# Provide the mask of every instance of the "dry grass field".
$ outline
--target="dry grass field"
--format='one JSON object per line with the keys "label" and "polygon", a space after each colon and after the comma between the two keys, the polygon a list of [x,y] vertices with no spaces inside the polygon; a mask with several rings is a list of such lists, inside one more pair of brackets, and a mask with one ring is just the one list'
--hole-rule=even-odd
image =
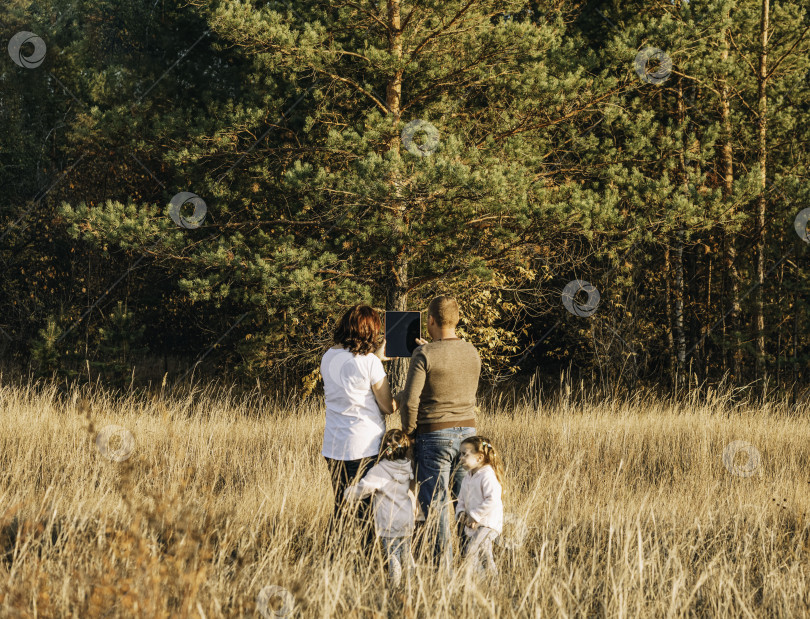
{"label": "dry grass field", "polygon": [[[500,583],[474,585],[459,569],[447,583],[418,555],[413,585],[400,596],[388,593],[381,558],[365,562],[348,540],[330,560],[325,553],[325,529],[333,497],[321,451],[322,401],[272,403],[258,396],[237,399],[225,392],[198,391],[184,398],[130,397],[116,400],[99,388],[61,394],[53,385],[38,383],[25,388],[0,386],[0,616],[5,617],[425,617],[797,617],[810,615],[810,524],[804,515],[810,507],[810,412],[789,413],[787,405],[730,405],[726,397],[709,395],[707,404],[666,402],[640,395],[625,401],[585,400],[578,404],[564,398],[507,408],[499,402],[482,407],[478,428],[500,448],[506,463],[505,511],[526,522],[523,531],[512,520],[495,550]],[[762,456],[755,470],[747,469],[745,452],[724,464],[723,451],[734,440],[751,442]],[[105,451],[97,433],[110,423],[125,427],[135,437],[130,456],[117,434]],[[290,598],[271,596],[269,610],[257,608],[258,592],[272,584],[290,591]]]}

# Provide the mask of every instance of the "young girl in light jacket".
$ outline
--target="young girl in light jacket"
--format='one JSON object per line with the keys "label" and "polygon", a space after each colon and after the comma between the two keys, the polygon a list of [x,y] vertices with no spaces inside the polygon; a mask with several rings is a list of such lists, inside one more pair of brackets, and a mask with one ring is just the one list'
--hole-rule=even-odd
{"label": "young girl in light jacket", "polygon": [[376,531],[382,542],[388,568],[388,579],[390,587],[400,587],[403,568],[407,579],[411,578],[414,563],[411,552],[411,538],[414,528],[414,521],[418,517],[412,461],[408,456],[412,440],[400,429],[387,430],[383,437],[377,462],[359,482],[347,488],[344,493],[345,500],[350,503],[371,495]]}
{"label": "young girl in light jacket", "polygon": [[[473,436],[462,440],[460,447],[460,462],[467,472],[462,481],[456,511],[457,520],[464,525],[464,554],[469,566],[473,567],[477,575],[489,573],[491,581],[497,581],[498,572],[492,553],[492,541],[502,533],[503,527],[502,483],[503,475],[503,468],[500,456],[487,438],[480,436]],[[486,571],[482,567],[482,561],[486,566]]]}

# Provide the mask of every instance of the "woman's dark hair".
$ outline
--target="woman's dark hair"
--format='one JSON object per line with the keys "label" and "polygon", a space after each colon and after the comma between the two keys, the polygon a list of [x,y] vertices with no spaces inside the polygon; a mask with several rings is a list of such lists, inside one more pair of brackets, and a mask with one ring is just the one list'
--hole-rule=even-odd
{"label": "woman's dark hair", "polygon": [[368,305],[358,304],[349,309],[343,314],[334,332],[334,342],[344,347],[354,354],[366,354],[376,351],[382,341],[381,332],[382,324],[378,312]]}
{"label": "woman's dark hair", "polygon": [[406,457],[409,448],[412,442],[409,436],[402,429],[391,429],[386,432],[381,440],[379,459],[398,460]]}

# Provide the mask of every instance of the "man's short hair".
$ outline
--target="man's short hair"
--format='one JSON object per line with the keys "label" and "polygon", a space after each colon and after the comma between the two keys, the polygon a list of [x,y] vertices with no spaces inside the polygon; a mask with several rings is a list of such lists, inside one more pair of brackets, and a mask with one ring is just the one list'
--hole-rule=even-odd
{"label": "man's short hair", "polygon": [[431,301],[428,307],[428,316],[433,316],[435,321],[438,326],[443,328],[450,327],[455,328],[459,321],[459,309],[457,301],[453,297],[445,296],[438,296]]}

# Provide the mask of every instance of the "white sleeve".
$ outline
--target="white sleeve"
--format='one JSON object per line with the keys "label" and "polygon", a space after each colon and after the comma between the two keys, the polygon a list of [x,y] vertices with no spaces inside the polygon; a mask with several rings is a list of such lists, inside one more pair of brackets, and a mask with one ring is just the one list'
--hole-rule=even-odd
{"label": "white sleeve", "polygon": [[358,500],[371,495],[380,489],[387,483],[391,481],[391,477],[385,473],[384,469],[378,465],[374,465],[369,471],[358,483],[348,486],[344,492],[344,497],[347,502]]}
{"label": "white sleeve", "polygon": [[370,379],[371,385],[374,385],[381,381],[387,375],[380,359],[375,354],[371,353],[367,356],[370,357]]}
{"label": "white sleeve", "polygon": [[468,511],[468,514],[477,522],[486,515],[488,514],[494,505],[501,501],[502,488],[493,471],[488,474],[481,477],[481,485],[483,500],[480,505]]}

